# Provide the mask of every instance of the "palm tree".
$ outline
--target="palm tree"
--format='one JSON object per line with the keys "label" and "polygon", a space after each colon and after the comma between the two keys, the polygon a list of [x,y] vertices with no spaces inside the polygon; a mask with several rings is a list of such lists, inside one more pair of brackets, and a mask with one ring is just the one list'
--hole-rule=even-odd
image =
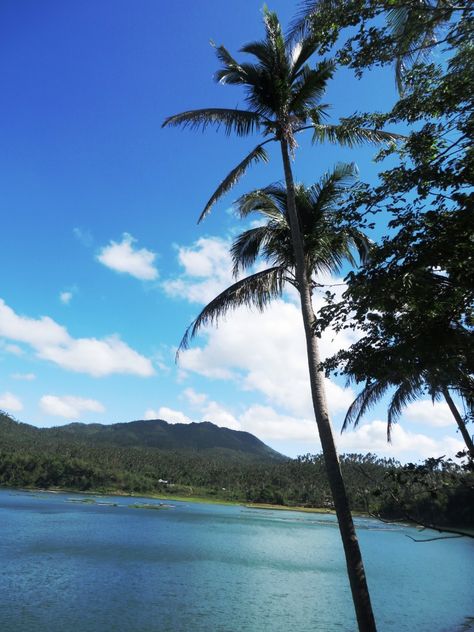
{"label": "palm tree", "polygon": [[[232,187],[252,163],[269,160],[264,145],[273,141],[279,142],[286,184],[286,209],[293,253],[294,277],[300,297],[314,410],[345,553],[348,572],[359,629],[368,632],[376,629],[361,555],[350,511],[335,444],[324,390],[324,375],[320,369],[320,357],[317,338],[314,334],[315,318],[311,300],[312,286],[308,273],[301,227],[296,207],[296,194],[290,158],[297,146],[295,138],[301,131],[312,130],[314,142],[329,141],[351,146],[366,142],[393,141],[397,136],[386,132],[356,126],[354,119],[344,119],[340,125],[325,124],[326,107],[320,103],[327,83],[334,71],[334,64],[323,60],[314,69],[307,63],[317,48],[317,42],[309,36],[294,45],[284,38],[277,15],[264,9],[265,39],[245,45],[240,51],[251,55],[256,59],[256,63],[238,62],[222,45],[215,49],[222,66],[215,76],[219,82],[242,86],[246,92],[247,110],[212,108],[189,111],[169,117],[163,124],[205,129],[210,125],[224,128],[227,133],[234,132],[239,136],[245,136],[257,131],[262,132],[265,138],[225,177],[206,205],[200,217],[204,217],[216,201]],[[273,283],[280,283],[277,271]]]}
{"label": "palm tree", "polygon": [[[465,443],[470,456],[474,458],[474,445],[473,440],[466,426],[465,420],[461,414],[452,398],[447,383],[437,371],[422,369],[417,361],[414,361],[411,373],[407,371],[406,364],[403,371],[397,372],[396,370],[382,371],[385,375],[367,380],[365,385],[347,411],[342,428],[342,432],[351,424],[357,426],[365,413],[386,395],[391,389],[395,389],[388,406],[387,415],[387,440],[391,441],[391,431],[393,424],[397,422],[404,407],[423,396],[427,391],[433,402],[443,397],[447,403]],[[464,400],[472,415],[474,411],[472,396],[474,386],[472,376],[460,375],[464,386],[468,382],[469,391],[459,385],[455,389]],[[386,357],[385,359],[380,358],[381,366],[390,366],[390,359]],[[390,358],[395,360],[399,353],[396,348],[390,352]],[[351,379],[357,381],[353,373]]]}
{"label": "palm tree", "polygon": [[[301,295],[301,279],[296,276],[296,265],[287,202],[288,198],[286,188],[280,185],[274,185],[242,196],[235,205],[241,217],[245,217],[251,213],[258,213],[265,223],[242,232],[233,242],[231,249],[235,276],[250,270],[260,256],[265,260],[269,267],[241,278],[221,293],[206,306],[187,330],[180,345],[180,350],[187,347],[191,339],[205,326],[216,322],[229,311],[244,305],[264,310],[272,300],[282,295],[286,284],[293,285]],[[339,270],[344,260],[356,264],[353,252],[357,252],[360,258],[365,259],[370,245],[368,239],[353,227],[342,227],[337,223],[336,205],[355,175],[355,165],[338,165],[333,172],[324,176],[319,183],[308,188],[301,185],[294,185],[294,197],[304,251],[304,286],[308,288],[309,305],[313,324],[315,318],[312,302],[312,290],[318,285],[315,278],[318,273]],[[349,547],[345,545],[349,575],[356,573],[356,600],[362,598],[360,584],[365,581],[364,571],[336,451],[332,440],[332,453],[328,447],[328,435],[332,436],[325,398],[324,409],[319,415],[318,421],[327,421],[320,436],[327,462],[327,453],[332,460],[327,470],[332,477],[332,491],[343,539],[350,539]],[[375,629],[373,622],[361,622],[359,617],[360,630]],[[317,351],[317,339],[312,335],[308,346],[311,352]],[[324,376],[316,369],[320,358],[312,356],[311,360],[321,382]],[[318,397],[324,397],[324,384],[318,384]],[[365,584],[365,598],[370,606],[368,591]]]}

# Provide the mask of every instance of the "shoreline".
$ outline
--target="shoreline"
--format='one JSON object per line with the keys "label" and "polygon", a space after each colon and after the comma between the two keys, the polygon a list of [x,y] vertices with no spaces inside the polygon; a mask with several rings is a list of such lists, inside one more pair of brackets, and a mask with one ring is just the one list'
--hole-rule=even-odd
{"label": "shoreline", "polygon": [[[188,502],[198,504],[237,506],[253,509],[286,511],[322,514],[335,515],[335,510],[323,507],[319,508],[299,506],[274,505],[267,503],[255,503],[243,501],[237,501],[205,497],[206,496],[185,496],[175,495],[131,493],[118,491],[117,490],[108,492],[90,490],[80,491],[75,489],[61,488],[57,487],[48,489],[31,487],[22,487],[18,488],[12,487],[4,487],[3,489],[28,492],[60,494],[60,493],[102,497],[118,497],[135,499],[140,498],[164,501]],[[359,512],[353,512],[353,514],[362,517],[370,517],[369,515]]]}
{"label": "shoreline", "polygon": [[[267,503],[254,503],[242,501],[236,501],[198,496],[191,496],[148,494],[137,494],[122,492],[117,490],[109,492],[88,490],[80,491],[74,489],[60,488],[46,489],[42,488],[8,487],[1,487],[1,489],[30,492],[59,494],[60,493],[102,497],[117,497],[135,499],[139,498],[164,501],[174,501],[186,503],[233,506],[266,511],[270,510],[307,513],[323,515],[336,515],[335,509],[298,506],[274,505]],[[460,528],[451,525],[439,529],[432,527],[422,527],[418,524],[404,521],[394,521],[390,524],[413,527],[420,531],[430,531],[449,534],[451,529],[455,529],[455,537],[461,537],[474,538],[474,529],[464,527]],[[378,519],[368,513],[357,511],[352,511],[354,517],[361,518]]]}

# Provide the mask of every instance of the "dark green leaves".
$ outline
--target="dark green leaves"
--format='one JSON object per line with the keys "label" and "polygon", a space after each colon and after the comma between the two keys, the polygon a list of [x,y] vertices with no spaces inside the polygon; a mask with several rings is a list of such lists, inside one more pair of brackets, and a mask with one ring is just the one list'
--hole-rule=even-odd
{"label": "dark green leaves", "polygon": [[285,270],[281,267],[274,267],[256,273],[238,281],[222,292],[205,307],[186,331],[180,344],[178,352],[188,347],[190,339],[194,337],[204,326],[215,323],[229,311],[241,306],[250,306],[262,310],[275,298],[281,295],[284,279]]}
{"label": "dark green leaves", "polygon": [[366,143],[375,144],[385,143],[388,144],[405,138],[398,134],[385,131],[357,125],[352,118],[341,119],[341,125],[318,124],[313,126],[313,142],[316,143],[328,142],[345,146],[352,148]]}
{"label": "dark green leaves", "polygon": [[239,136],[245,136],[260,130],[261,126],[264,122],[259,114],[246,110],[234,110],[219,108],[205,108],[207,109],[195,110],[181,113],[167,118],[164,122],[162,126],[180,126],[185,128],[206,130],[208,126],[213,126],[217,128],[223,127],[226,134],[235,133]]}

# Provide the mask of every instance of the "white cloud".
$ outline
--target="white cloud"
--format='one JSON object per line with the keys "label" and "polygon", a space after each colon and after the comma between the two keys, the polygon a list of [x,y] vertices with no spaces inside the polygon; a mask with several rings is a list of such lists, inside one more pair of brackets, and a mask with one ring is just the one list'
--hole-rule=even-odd
{"label": "white cloud", "polygon": [[242,428],[240,421],[228,410],[215,401],[207,401],[201,410],[201,421],[209,421],[218,426],[228,428],[234,430],[241,430]]}
{"label": "white cloud", "polygon": [[157,410],[155,410],[150,408],[145,411],[144,415],[144,419],[147,420],[161,419],[169,423],[174,424],[180,423],[181,424],[188,424],[192,422],[192,420],[180,411],[174,410],[170,408],[166,407],[161,407]]}
{"label": "white cloud", "polygon": [[266,441],[280,441],[284,440],[313,442],[317,437],[317,429],[315,421],[310,419],[292,417],[288,415],[280,414],[271,407],[255,404],[249,407],[239,418],[241,429],[251,433]]}
{"label": "white cloud", "polygon": [[184,269],[185,274],[195,277],[205,278],[214,276],[218,271],[215,267],[223,264],[227,267],[229,263],[229,243],[225,240],[218,238],[204,238],[199,239],[193,247],[179,249],[179,260]]}
{"label": "white cloud", "polygon": [[[180,369],[215,379],[233,379],[244,390],[261,392],[271,404],[280,406],[293,417],[312,418],[313,412],[309,382],[304,335],[299,308],[295,304],[277,299],[263,314],[245,309],[239,309],[222,320],[218,328],[208,328],[203,331],[204,345],[183,351],[180,357]],[[346,410],[354,398],[353,390],[342,387],[327,379],[326,384],[329,405],[333,413]],[[349,333],[336,336],[330,332],[322,336],[320,344],[323,357],[331,355],[340,348],[349,345],[352,339]]]}
{"label": "white cloud", "polygon": [[[290,416],[313,418],[313,411],[309,383],[305,341],[300,308],[298,298],[290,288],[284,297],[273,302],[264,313],[246,308],[239,308],[220,320],[217,327],[210,327],[202,330],[202,336],[188,349],[180,353],[180,371],[193,372],[212,379],[233,380],[244,390],[257,391],[264,395],[270,404],[281,406]],[[179,247],[178,256],[183,272],[178,278],[165,282],[164,287],[168,294],[181,296],[191,302],[203,304],[209,301],[233,281],[231,257],[229,253],[230,241],[212,237],[198,239],[191,247]],[[346,410],[355,397],[352,390],[343,388],[330,380],[326,380],[328,400],[332,412]],[[352,332],[346,331],[338,335],[328,331],[321,337],[320,346],[323,358],[332,355],[341,348],[349,346],[356,338]],[[318,280],[323,283],[341,283],[340,279],[327,277]],[[323,303],[322,296],[315,295],[314,302],[316,311]],[[260,269],[263,265],[256,265],[255,270]]]}
{"label": "white cloud", "polygon": [[141,280],[155,280],[158,276],[158,269],[153,265],[157,255],[151,251],[144,248],[140,249],[134,249],[133,245],[136,241],[131,235],[124,233],[121,243],[111,241],[109,245],[102,248],[97,258],[102,264],[111,269],[121,273],[125,273]]}
{"label": "white cloud", "polygon": [[51,361],[64,369],[100,377],[116,373],[138,375],[142,377],[154,375],[154,370],[150,360],[132,349],[117,336],[113,335],[102,339],[90,338],[72,338],[66,328],[60,325],[50,318],[45,316],[35,319],[18,315],[0,298],[0,335],[10,339],[28,344],[33,348],[39,358]]}
{"label": "white cloud", "polygon": [[0,298],[0,335],[16,341],[28,344],[34,347],[42,346],[67,344],[69,337],[66,329],[50,318],[44,316],[38,319],[34,319],[18,315]]}
{"label": "white cloud", "polygon": [[183,392],[183,394],[190,404],[194,406],[200,406],[204,404],[208,397],[204,394],[196,392],[193,388],[186,388]]}
{"label": "white cloud", "polygon": [[154,370],[150,361],[132,349],[118,337],[113,335],[102,339],[86,338],[71,340],[65,346],[50,346],[41,348],[38,352],[38,357],[51,361],[68,370],[81,373],[86,373],[95,377],[103,377],[114,373],[139,375],[143,378],[154,374]]}
{"label": "white cloud", "polygon": [[435,402],[433,405],[432,400],[420,400],[410,403],[405,409],[402,416],[413,422],[434,427],[446,427],[456,424],[447,404],[443,402]]}
{"label": "white cloud", "polygon": [[314,420],[300,418],[278,413],[273,407],[259,404],[252,404],[237,415],[216,401],[210,400],[206,394],[198,393],[189,387],[182,393],[191,405],[199,411],[199,420],[204,421],[209,421],[219,426],[237,430],[242,430],[250,433],[265,441],[292,440],[303,440],[314,441],[317,436],[317,430]]}
{"label": "white cloud", "polygon": [[191,388],[187,388],[183,392],[184,397],[192,407],[199,411],[199,419],[202,421],[210,421],[216,425],[236,430],[241,430],[241,423],[229,410],[215,401],[210,401],[206,394],[200,393]]}
{"label": "white cloud", "polygon": [[83,413],[92,412],[100,413],[105,411],[105,407],[99,401],[75,396],[65,396],[45,395],[40,398],[40,406],[43,412],[50,415],[63,417],[69,419],[79,419]]}
{"label": "white cloud", "polygon": [[73,293],[69,291],[65,291],[60,293],[59,298],[62,303],[66,305],[68,305],[72,299],[73,295]]}
{"label": "white cloud", "polygon": [[28,381],[32,381],[36,379],[36,375],[33,373],[15,373],[11,375],[12,378],[16,380]]}
{"label": "white cloud", "polygon": [[168,295],[183,298],[194,303],[204,304],[210,301],[233,282],[231,257],[229,253],[230,241],[215,237],[202,237],[190,247],[178,247],[178,260],[183,269],[183,273],[175,279],[165,281],[162,286]]}
{"label": "white cloud", "polygon": [[9,392],[5,392],[2,394],[0,394],[0,409],[1,409],[13,412],[17,412],[23,410],[23,405],[20,399],[16,396]]}
{"label": "white cloud", "polygon": [[339,452],[375,452],[380,455],[390,456],[404,460],[408,458],[425,458],[444,455],[451,456],[465,447],[461,441],[449,436],[438,439],[419,433],[411,433],[397,424],[392,427],[391,438],[391,443],[387,443],[387,423],[379,420],[361,425],[355,430],[344,432],[338,439]]}
{"label": "white cloud", "polygon": [[185,371],[185,373],[181,375],[186,376],[186,371],[191,371],[212,379],[221,379],[225,380],[235,378],[237,377],[236,373],[228,369],[220,366],[216,366],[216,362],[208,362],[208,356],[211,355],[207,348],[194,347],[181,352],[179,358],[179,367]]}
{"label": "white cloud", "polygon": [[4,351],[13,355],[19,356],[24,355],[25,352],[24,349],[19,346],[15,344],[7,343],[1,339],[0,344],[0,349]]}
{"label": "white cloud", "polygon": [[76,238],[83,246],[88,247],[92,246],[94,240],[92,234],[89,230],[83,229],[79,227],[73,228],[73,233]]}

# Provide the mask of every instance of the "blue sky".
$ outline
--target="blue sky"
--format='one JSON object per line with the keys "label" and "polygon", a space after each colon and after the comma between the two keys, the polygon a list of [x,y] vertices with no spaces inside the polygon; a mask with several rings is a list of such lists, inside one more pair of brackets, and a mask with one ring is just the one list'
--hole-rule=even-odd
{"label": "blue sky", "polygon": [[[183,2],[106,0],[69,3],[61,1],[3,0],[0,7],[0,72],[2,92],[0,103],[0,208],[2,227],[0,306],[0,407],[29,423],[46,427],[74,421],[112,423],[159,416],[173,422],[210,420],[218,424],[249,431],[289,456],[319,450],[309,399],[299,314],[295,298],[288,295],[262,316],[242,311],[230,317],[219,329],[206,331],[176,367],[173,355],[185,329],[206,301],[231,281],[227,251],[230,239],[241,227],[231,211],[232,201],[242,192],[282,179],[278,152],[273,150],[271,164],[253,169],[200,226],[195,221],[216,185],[255,143],[255,139],[236,139],[211,130],[204,134],[160,127],[166,116],[193,108],[244,106],[240,90],[212,82],[217,65],[210,39],[234,52],[244,43],[262,37],[261,3],[251,0]],[[456,451],[461,446],[445,407],[424,401],[411,405],[395,434],[393,446],[385,445],[384,407],[373,411],[359,431],[346,434],[340,441],[341,451],[373,451],[406,460]],[[393,78],[388,70],[376,71],[358,82],[349,71],[339,69],[323,101],[331,104],[334,118],[355,112],[388,108],[396,97]],[[374,180],[378,167],[372,160],[374,149],[342,150],[332,146],[311,146],[308,139],[301,139],[294,167],[297,178],[310,185],[338,161],[356,161],[363,179]],[[328,387],[337,430],[354,393],[333,381]],[[271,4],[286,26],[298,5],[280,0]],[[322,344],[326,353],[351,340],[329,337]]]}

